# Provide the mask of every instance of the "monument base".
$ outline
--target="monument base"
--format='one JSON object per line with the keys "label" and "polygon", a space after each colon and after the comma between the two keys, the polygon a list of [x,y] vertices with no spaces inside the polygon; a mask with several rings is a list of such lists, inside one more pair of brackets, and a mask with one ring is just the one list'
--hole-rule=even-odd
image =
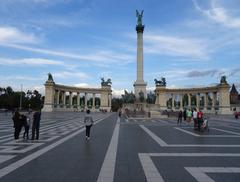
{"label": "monument base", "polygon": [[218,113],[221,114],[223,114],[230,115],[234,113],[229,109],[231,108],[223,108],[219,109]]}
{"label": "monument base", "polygon": [[109,112],[111,111],[111,107],[106,106],[108,107],[102,106],[101,105],[100,110],[103,110]]}
{"label": "monument base", "polygon": [[167,118],[167,115],[162,115],[160,111],[150,111],[150,117],[153,118]]}
{"label": "monument base", "polygon": [[53,105],[49,105],[45,104],[42,110],[42,112],[52,112],[53,110]]}
{"label": "monument base", "polygon": [[147,83],[143,82],[138,82],[136,81],[133,86],[134,86],[134,90],[135,96],[138,100],[139,96],[139,93],[142,92],[143,92],[145,100],[147,97],[147,93],[146,89]]}

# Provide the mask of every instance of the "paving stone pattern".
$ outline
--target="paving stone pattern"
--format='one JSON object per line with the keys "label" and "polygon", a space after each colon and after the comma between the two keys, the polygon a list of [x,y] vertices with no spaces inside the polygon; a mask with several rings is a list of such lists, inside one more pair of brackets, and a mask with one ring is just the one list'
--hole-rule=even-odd
{"label": "paving stone pattern", "polygon": [[85,141],[85,129],[83,121],[85,113],[71,112],[62,113],[60,112],[55,113],[43,113],[40,128],[40,138],[38,141],[24,140],[15,141],[13,138],[13,123],[11,119],[11,114],[0,113],[0,182],[23,182],[32,181],[36,182],[40,181],[53,182],[120,182],[176,182],[189,182],[193,181],[206,182],[218,181],[227,182],[240,182],[240,121],[228,116],[212,116],[208,118],[210,131],[201,132],[193,130],[192,124],[189,125],[184,122],[178,126],[176,119],[172,118],[161,119],[135,118],[118,118],[117,113],[92,113],[95,123],[91,131],[91,140]]}

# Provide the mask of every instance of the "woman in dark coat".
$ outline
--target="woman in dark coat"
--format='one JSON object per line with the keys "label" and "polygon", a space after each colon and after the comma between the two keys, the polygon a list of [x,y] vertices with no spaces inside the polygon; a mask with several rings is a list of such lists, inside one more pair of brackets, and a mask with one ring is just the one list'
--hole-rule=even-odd
{"label": "woman in dark coat", "polygon": [[15,112],[12,118],[14,125],[15,130],[14,133],[14,137],[16,140],[19,139],[19,135],[21,131],[22,125],[22,121],[21,121],[22,119],[20,113],[19,114],[18,110],[16,111]]}

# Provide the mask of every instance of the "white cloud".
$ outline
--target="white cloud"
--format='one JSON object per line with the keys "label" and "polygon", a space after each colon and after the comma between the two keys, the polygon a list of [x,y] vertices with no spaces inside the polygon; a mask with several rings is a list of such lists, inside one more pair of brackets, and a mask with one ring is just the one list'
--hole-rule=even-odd
{"label": "white cloud", "polygon": [[112,93],[113,97],[121,97],[122,94],[124,94],[124,89],[120,89],[120,90],[112,88]]}
{"label": "white cloud", "polygon": [[25,65],[34,66],[38,66],[49,65],[62,66],[66,66],[68,65],[64,63],[64,62],[41,58],[29,58],[17,59],[1,58],[0,59],[0,65],[12,66],[13,65],[18,65],[27,66]]}
{"label": "white cloud", "polygon": [[193,0],[193,1],[195,8],[203,14],[210,19],[227,27],[234,28],[240,28],[240,18],[234,17],[233,17],[227,13],[229,12],[224,8],[217,4],[217,1],[213,0],[209,1],[211,2],[211,8],[210,8],[206,10],[202,9],[199,5],[197,1],[198,0]]}
{"label": "white cloud", "polygon": [[45,87],[42,85],[36,85],[38,86],[29,87],[28,91],[29,90],[37,90],[41,95],[45,95]]}
{"label": "white cloud", "polygon": [[38,38],[34,35],[30,33],[26,33],[21,31],[14,27],[0,27],[0,43],[36,43],[38,42]]}
{"label": "white cloud", "polygon": [[29,81],[36,81],[43,80],[43,78],[41,77],[35,77],[23,75],[18,75],[10,76],[12,75],[8,76],[4,75],[0,75],[1,79],[1,81],[14,81],[18,80]]}
{"label": "white cloud", "polygon": [[98,51],[91,50],[91,53],[87,54],[78,54],[61,51],[57,51],[46,49],[36,48],[22,45],[16,44],[8,44],[4,43],[4,44],[0,42],[0,46],[3,46],[18,49],[32,52],[37,53],[39,53],[53,56],[57,56],[67,58],[76,59],[86,61],[91,61],[105,63],[122,63],[120,64],[126,63],[126,64],[130,62],[134,58],[132,55],[126,54],[120,54],[115,52],[109,51],[102,51],[96,50]]}
{"label": "white cloud", "polygon": [[87,83],[77,83],[79,84],[74,84],[75,87],[79,87],[88,88],[99,88],[99,86],[91,85]]}
{"label": "white cloud", "polygon": [[194,58],[207,58],[208,51],[203,40],[186,38],[182,38],[174,36],[152,34],[148,34],[144,36],[145,46],[145,52],[148,53],[159,54],[163,55],[178,56]]}

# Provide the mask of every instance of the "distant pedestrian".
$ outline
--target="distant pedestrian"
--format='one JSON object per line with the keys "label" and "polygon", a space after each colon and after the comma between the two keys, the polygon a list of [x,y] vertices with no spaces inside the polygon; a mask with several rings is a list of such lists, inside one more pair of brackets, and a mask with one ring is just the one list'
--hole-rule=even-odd
{"label": "distant pedestrian", "polygon": [[184,109],[183,114],[184,121],[186,121],[187,116],[186,111],[186,109]]}
{"label": "distant pedestrian", "polygon": [[239,115],[237,111],[235,111],[235,119],[238,119],[238,115]]}
{"label": "distant pedestrian", "polygon": [[178,120],[177,124],[181,124],[182,122],[183,113],[182,110],[180,110],[178,116]]}
{"label": "distant pedestrian", "polygon": [[121,107],[118,112],[118,116],[121,117],[122,113]]}
{"label": "distant pedestrian", "polygon": [[[36,111],[33,115],[32,131],[32,136],[31,140],[35,140],[34,139],[38,140],[39,138],[40,121],[41,119],[41,111],[39,110],[40,111]],[[35,136],[35,131],[36,133],[36,139]]]}
{"label": "distant pedestrian", "polygon": [[196,107],[193,112],[193,116],[194,126],[194,130],[197,130],[198,128],[198,120],[197,113],[198,113],[196,109]]}
{"label": "distant pedestrian", "polygon": [[86,114],[84,118],[85,128],[86,126],[86,140],[90,140],[90,130],[94,122],[92,116],[90,114],[90,110],[87,110]]}
{"label": "distant pedestrian", "polygon": [[14,139],[17,140],[19,139],[19,135],[21,131],[22,127],[21,116],[18,110],[16,110],[12,118],[14,126],[13,126],[15,130],[14,131]]}
{"label": "distant pedestrian", "polygon": [[187,122],[190,123],[191,121],[192,115],[192,111],[190,109],[186,111],[188,112],[186,113],[187,115]]}
{"label": "distant pedestrian", "polygon": [[201,128],[203,121],[203,114],[201,110],[199,110],[198,114],[197,112],[198,124],[198,129],[200,132]]}

